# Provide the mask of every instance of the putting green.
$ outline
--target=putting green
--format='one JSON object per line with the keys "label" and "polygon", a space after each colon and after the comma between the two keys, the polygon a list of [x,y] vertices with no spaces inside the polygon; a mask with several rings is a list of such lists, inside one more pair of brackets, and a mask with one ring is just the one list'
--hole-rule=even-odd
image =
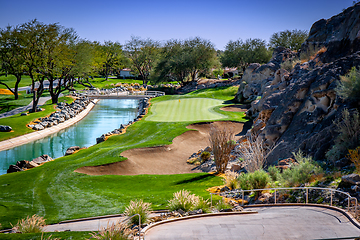
{"label": "putting green", "polygon": [[187,99],[182,99],[163,101],[154,104],[151,109],[152,114],[146,118],[147,121],[170,122],[195,121],[200,121],[217,120],[221,119],[226,118],[226,116],[216,112],[212,109],[217,106],[222,105],[223,101],[214,99],[206,98],[191,98]]}

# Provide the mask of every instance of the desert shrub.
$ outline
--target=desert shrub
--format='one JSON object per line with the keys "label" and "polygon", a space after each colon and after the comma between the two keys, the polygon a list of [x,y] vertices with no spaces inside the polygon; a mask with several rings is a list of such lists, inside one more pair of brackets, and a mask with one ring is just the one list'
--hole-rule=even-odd
{"label": "desert shrub", "polygon": [[358,146],[358,147],[352,150],[350,149],[347,151],[349,152],[347,156],[347,157],[350,161],[354,163],[355,167],[355,172],[359,174],[360,172],[360,146]]}
{"label": "desert shrub", "polygon": [[345,155],[348,149],[353,149],[358,146],[360,135],[360,122],[359,113],[356,109],[351,115],[348,109],[344,109],[342,113],[342,117],[338,120],[334,122],[335,126],[335,130],[338,134],[334,141],[335,144],[332,147],[325,155],[328,160],[333,161],[338,160],[340,157]]}
{"label": "desert shrub", "polygon": [[203,213],[207,213],[210,212],[210,202],[206,199],[201,198],[203,197],[198,197],[198,201],[195,203],[193,208],[194,210],[198,210],[201,209]]}
{"label": "desert shrub", "polygon": [[28,216],[24,219],[19,220],[18,222],[13,228],[16,232],[25,233],[41,233],[43,230],[44,225],[45,227],[45,219],[35,214],[34,215],[30,217]]}
{"label": "desert shrub", "polygon": [[270,177],[273,182],[277,181],[281,181],[281,177],[282,179],[280,171],[276,166],[269,166],[268,169],[268,173]]}
{"label": "desert shrub", "polygon": [[301,60],[299,59],[287,59],[287,60],[280,64],[280,68],[287,70],[289,72],[291,72],[293,68],[294,68],[297,63],[301,63]]}
{"label": "desert shrub", "polygon": [[126,240],[131,239],[132,231],[128,228],[128,224],[125,222],[116,222],[118,223],[113,223],[110,227],[108,223],[107,228],[103,228],[102,230],[97,233],[91,233],[91,235],[92,235],[90,239],[109,240]]}
{"label": "desert shrub", "polygon": [[359,101],[360,99],[360,69],[355,68],[357,67],[352,67],[350,71],[347,75],[343,76],[340,76],[341,81],[339,81],[337,86],[335,89],[337,93],[341,98],[350,100],[351,101]]}
{"label": "desert shrub", "polygon": [[300,149],[297,153],[293,153],[294,156],[297,163],[292,166],[292,167],[287,169],[283,171],[282,176],[287,186],[298,186],[305,183],[309,183],[311,179],[315,176],[322,174],[323,172],[322,168],[317,164],[315,162],[312,158],[311,156],[304,156]]}
{"label": "desert shrub", "polygon": [[233,149],[236,145],[232,143],[234,132],[229,129],[224,127],[216,126],[212,126],[210,130],[209,137],[210,145],[213,151],[214,156],[214,160],[216,165],[217,172],[222,173],[224,173],[226,169],[228,163],[230,159],[230,154]]}
{"label": "desert shrub", "polygon": [[[136,200],[134,201],[130,201],[129,205],[125,208],[125,210],[124,214],[129,217],[134,215],[135,214],[139,214],[141,219],[141,223],[145,223],[148,221],[150,212],[152,210],[151,207],[151,203],[142,202],[144,201],[142,200]],[[138,225],[139,221],[139,216],[135,216],[129,220],[133,224]]]}
{"label": "desert shrub", "polygon": [[247,173],[243,173],[239,175],[238,179],[240,187],[244,190],[257,189],[264,189],[270,181],[270,178],[268,174],[263,170],[255,170],[257,171]]}
{"label": "desert shrub", "polygon": [[180,209],[186,212],[193,209],[196,204],[198,203],[199,199],[199,197],[194,194],[191,194],[191,192],[183,189],[173,194],[173,199],[169,200],[168,207],[170,210],[175,211],[180,210]]}
{"label": "desert shrub", "polygon": [[244,160],[243,161],[245,168],[248,172],[252,172],[263,169],[265,161],[267,157],[277,146],[278,145],[269,146],[265,146],[264,141],[258,137],[252,136],[248,136],[244,141],[240,142],[240,146],[238,150],[239,152],[239,157]]}
{"label": "desert shrub", "polygon": [[206,151],[203,151],[200,156],[203,161],[206,161],[210,159],[211,155],[212,154]]}
{"label": "desert shrub", "polygon": [[230,171],[227,171],[225,174],[225,179],[223,179],[225,185],[231,189],[232,190],[237,188],[238,186],[238,181],[237,179],[239,175],[238,173]]}
{"label": "desert shrub", "polygon": [[217,202],[214,206],[214,208],[218,210],[219,211],[226,209],[232,208],[232,206],[230,204],[226,203],[224,199],[223,198]]}
{"label": "desert shrub", "polygon": [[317,63],[319,60],[320,59],[316,58],[327,51],[327,48],[323,46],[322,47],[318,46],[312,46],[307,49],[305,50],[307,51],[302,51],[300,54],[301,63],[307,62],[311,60],[315,60]]}

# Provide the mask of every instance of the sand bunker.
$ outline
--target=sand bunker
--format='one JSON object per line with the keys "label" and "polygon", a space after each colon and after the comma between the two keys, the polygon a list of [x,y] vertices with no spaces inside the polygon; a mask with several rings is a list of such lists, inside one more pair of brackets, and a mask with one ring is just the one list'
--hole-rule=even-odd
{"label": "sand bunker", "polygon": [[224,111],[239,112],[246,112],[250,107],[250,105],[231,105],[229,106],[228,106],[220,108],[220,110]]}
{"label": "sand bunker", "polygon": [[186,127],[189,129],[194,129],[197,131],[188,131],[177,137],[173,140],[173,144],[165,146],[133,149],[125,151],[120,155],[127,158],[127,160],[119,162],[98,166],[89,166],[80,168],[74,171],[76,172],[91,175],[128,175],[151,174],[178,174],[199,172],[199,170],[193,170],[194,166],[186,163],[186,161],[191,154],[199,150],[209,146],[208,135],[211,125],[224,125],[233,129],[236,139],[240,137],[240,133],[243,132],[244,123],[234,122],[216,122],[212,123],[207,123],[193,124]]}

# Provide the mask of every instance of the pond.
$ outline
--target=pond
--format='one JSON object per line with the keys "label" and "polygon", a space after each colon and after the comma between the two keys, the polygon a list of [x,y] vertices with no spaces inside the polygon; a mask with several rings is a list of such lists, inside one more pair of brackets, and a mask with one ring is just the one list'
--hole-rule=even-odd
{"label": "pond", "polygon": [[126,124],[130,121],[134,120],[137,114],[138,100],[134,99],[105,99],[99,101],[97,104],[86,117],[79,122],[70,127],[45,138],[7,150],[0,152],[0,175],[5,174],[9,166],[20,160],[31,160],[40,156],[46,154],[53,158],[57,158],[63,156],[68,148],[72,146],[88,147],[92,145],[96,144],[96,138],[119,127],[122,124]]}

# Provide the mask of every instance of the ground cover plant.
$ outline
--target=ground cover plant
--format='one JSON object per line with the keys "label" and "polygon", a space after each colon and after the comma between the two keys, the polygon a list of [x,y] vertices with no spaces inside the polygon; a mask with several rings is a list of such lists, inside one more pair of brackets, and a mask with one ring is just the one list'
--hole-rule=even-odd
{"label": "ground cover plant", "polygon": [[[82,150],[75,154],[60,158],[28,171],[9,174],[0,176],[0,220],[3,228],[10,228],[10,223],[15,224],[18,220],[30,215],[37,214],[46,218],[48,224],[70,219],[119,213],[123,213],[130,200],[141,199],[152,204],[153,209],[166,209],[167,200],[172,198],[172,193],[185,189],[208,200],[209,196],[205,189],[222,184],[220,177],[205,173],[178,174],[172,175],[139,175],[131,176],[109,175],[92,176],[73,172],[79,168],[85,166],[95,166],[125,160],[119,155],[126,150],[136,148],[167,145],[177,136],[190,130],[186,128],[189,122],[165,122],[139,121],[129,127],[125,134],[110,137],[107,141]],[[233,97],[229,92],[229,87],[219,89],[198,91],[201,97],[209,96],[218,97],[225,102],[230,101]],[[222,112],[227,120],[244,121],[242,113]],[[153,99],[151,103],[167,99],[175,98],[179,96],[167,96],[163,98]],[[190,97],[199,97],[192,93]],[[18,183],[27,183],[25,187]]]}
{"label": "ground cover plant", "polygon": [[[13,131],[11,132],[1,133],[0,136],[0,141],[23,135],[29,133],[34,132],[34,130],[27,128],[26,125],[38,118],[47,116],[48,115],[55,111],[54,106],[56,105],[52,104],[51,105],[51,100],[49,100],[40,108],[44,109],[44,111],[32,113],[27,115],[28,116],[20,116],[20,114],[16,114],[16,115],[0,119],[0,125],[8,125],[12,127]],[[63,97],[59,98],[59,102],[65,101],[64,102],[70,103],[74,100],[73,99],[69,97]]]}

